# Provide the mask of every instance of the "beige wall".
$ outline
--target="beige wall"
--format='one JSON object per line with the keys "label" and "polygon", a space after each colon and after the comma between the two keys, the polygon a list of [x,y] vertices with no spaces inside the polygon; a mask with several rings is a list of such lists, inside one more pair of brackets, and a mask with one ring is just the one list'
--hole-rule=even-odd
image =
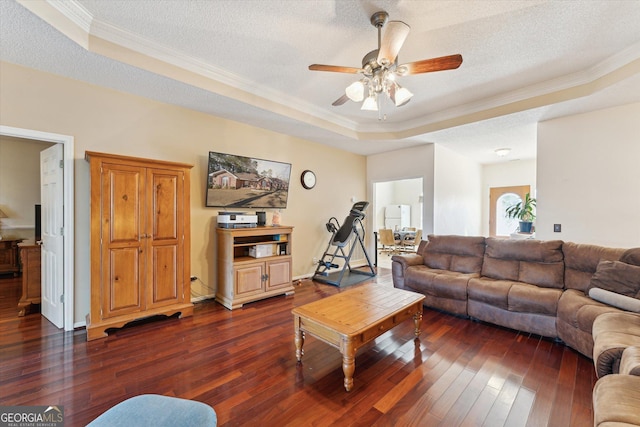
{"label": "beige wall", "polygon": [[[420,146],[414,147],[373,155],[367,156],[367,173],[368,197],[375,202],[373,187],[373,183],[415,178],[422,178],[423,207],[422,224],[417,226],[423,229],[425,235],[433,232],[433,202],[434,162],[434,147],[432,143]],[[368,225],[372,231],[380,221],[377,216],[383,215],[383,210],[375,213],[369,220]]]}
{"label": "beige wall", "polygon": [[[352,203],[350,198],[365,199],[366,158],[315,143],[208,115],[6,63],[0,63],[0,124],[10,126],[74,136],[75,140],[75,219],[75,278],[75,322],[83,322],[89,303],[89,170],[83,154],[87,150],[182,162],[193,164],[191,194],[192,256],[191,275],[201,278],[193,286],[193,297],[213,294],[216,286],[215,247],[214,241],[216,208],[204,208],[207,156],[210,150],[292,163],[291,186],[287,209],[282,211],[282,224],[294,226],[293,263],[294,278],[311,275],[315,269],[311,258],[321,256],[329,237],[324,224],[332,215],[341,218],[347,215]],[[303,169],[311,169],[316,173],[318,182],[313,190],[304,190],[298,180]]]}
{"label": "beige wall", "polygon": [[0,135],[0,208],[7,214],[8,218],[0,219],[0,233],[5,238],[11,238],[34,239],[35,213],[34,205],[40,203],[40,152],[50,146],[51,143],[28,140]]}
{"label": "beige wall", "polygon": [[[626,105],[542,122],[538,126],[537,193],[537,205],[536,236],[542,239],[554,239],[619,247],[636,247],[640,245],[640,103]],[[562,233],[553,233],[554,223],[562,224]]]}

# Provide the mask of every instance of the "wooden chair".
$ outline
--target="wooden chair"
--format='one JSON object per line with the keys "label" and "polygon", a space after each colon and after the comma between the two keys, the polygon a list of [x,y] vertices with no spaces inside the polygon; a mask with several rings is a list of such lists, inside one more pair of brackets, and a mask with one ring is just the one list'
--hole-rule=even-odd
{"label": "wooden chair", "polygon": [[398,244],[400,244],[400,241],[395,239],[393,230],[389,229],[380,229],[379,232],[380,243],[382,247],[380,253],[386,252],[390,255],[398,252]]}
{"label": "wooden chair", "polygon": [[414,236],[407,236],[401,243],[401,244],[403,251],[407,251],[410,247],[411,251],[411,252],[415,252],[416,249],[420,242],[422,238],[422,231],[423,230],[419,229],[415,232]]}

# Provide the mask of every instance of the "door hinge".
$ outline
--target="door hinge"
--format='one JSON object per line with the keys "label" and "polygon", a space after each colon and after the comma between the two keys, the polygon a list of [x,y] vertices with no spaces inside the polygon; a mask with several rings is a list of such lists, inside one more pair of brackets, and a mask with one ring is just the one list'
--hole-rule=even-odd
{"label": "door hinge", "polygon": [[60,297],[60,303],[64,303],[64,294],[61,294]]}
{"label": "door hinge", "polygon": [[60,227],[60,236],[64,236],[64,227]]}
{"label": "door hinge", "polygon": [[64,160],[60,160],[59,163],[59,168],[63,169],[64,167]]}

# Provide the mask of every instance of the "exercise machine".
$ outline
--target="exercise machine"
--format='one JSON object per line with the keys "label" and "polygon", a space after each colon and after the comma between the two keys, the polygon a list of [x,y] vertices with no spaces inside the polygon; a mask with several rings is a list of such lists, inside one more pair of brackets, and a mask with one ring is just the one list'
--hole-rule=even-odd
{"label": "exercise machine", "polygon": [[[362,221],[365,217],[364,211],[370,203],[366,201],[360,201],[353,205],[349,214],[341,225],[335,217],[331,217],[326,224],[326,228],[332,234],[327,247],[317,266],[313,279],[325,283],[340,287],[344,278],[345,286],[365,280],[376,275],[375,269],[370,260],[364,243],[365,229]],[[351,267],[350,261],[357,247],[361,248],[367,262],[368,269],[355,269]]]}

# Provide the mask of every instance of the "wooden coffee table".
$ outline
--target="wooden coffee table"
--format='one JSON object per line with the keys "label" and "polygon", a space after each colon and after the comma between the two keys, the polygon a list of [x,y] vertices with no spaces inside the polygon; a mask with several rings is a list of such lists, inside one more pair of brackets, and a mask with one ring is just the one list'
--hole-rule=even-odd
{"label": "wooden coffee table", "polygon": [[344,387],[349,392],[353,386],[353,376],[355,369],[355,356],[358,349],[407,319],[413,318],[415,323],[415,336],[419,335],[423,309],[422,302],[425,297],[420,294],[390,287],[372,284],[355,288],[293,309],[295,335],[296,357],[299,363],[302,359],[304,338],[307,333],[337,348],[343,356]]}

